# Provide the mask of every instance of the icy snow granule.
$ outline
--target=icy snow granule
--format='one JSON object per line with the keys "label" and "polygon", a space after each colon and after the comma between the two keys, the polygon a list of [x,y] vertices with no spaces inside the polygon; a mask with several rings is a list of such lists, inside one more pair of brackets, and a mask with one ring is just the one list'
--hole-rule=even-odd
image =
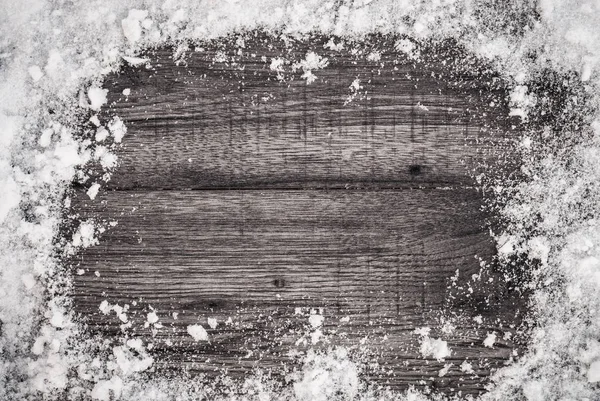
{"label": "icy snow granule", "polygon": [[141,351],[143,344],[142,340],[138,338],[134,339],[130,339],[126,341],[127,346],[131,348],[136,350]]}
{"label": "icy snow granule", "polygon": [[95,111],[99,111],[102,106],[107,102],[107,96],[108,90],[96,87],[92,87],[88,89],[88,97],[90,101],[90,108]]}
{"label": "icy snow granule", "polygon": [[59,311],[55,311],[52,316],[50,320],[50,324],[55,327],[58,328],[62,328],[64,325],[64,315]]}
{"label": "icy snow granule", "polygon": [[496,335],[493,331],[492,333],[489,333],[483,342],[484,347],[493,348],[493,346],[496,340]]}
{"label": "icy snow granule", "polygon": [[21,199],[21,195],[19,191],[19,187],[12,177],[8,177],[4,179],[0,179],[0,188],[2,188],[2,201],[0,201],[0,223],[4,221],[8,214],[11,209],[19,205]]}
{"label": "icy snow granule", "polygon": [[434,357],[436,360],[441,361],[445,358],[451,355],[451,351],[448,346],[447,342],[441,339],[433,339],[425,335],[421,341],[420,351],[423,357]]}
{"label": "icy snow granule", "polygon": [[416,328],[414,331],[415,334],[423,336],[428,336],[431,330],[431,328],[427,327],[422,327],[420,328]]}
{"label": "icy snow granule", "polygon": [[100,188],[100,184],[96,183],[92,184],[86,193],[87,193],[88,197],[92,200],[96,197]]}
{"label": "icy snow granule", "polygon": [[149,324],[153,324],[157,323],[159,319],[156,313],[154,311],[147,314],[147,321]]}
{"label": "icy snow granule", "polygon": [[39,138],[38,143],[40,146],[45,148],[49,146],[51,143],[52,136],[54,132],[53,129],[49,128],[44,130],[43,129],[42,133]]}
{"label": "icy snow granule", "polygon": [[[122,379],[118,376],[114,376],[109,380],[101,380],[96,383],[92,390],[91,395],[92,399],[102,401],[109,401],[112,399],[118,400],[121,396],[123,385]],[[111,398],[111,394],[113,395]]]}
{"label": "icy snow granule", "polygon": [[590,366],[587,372],[587,376],[588,382],[593,383],[600,382],[600,360],[593,362]]}
{"label": "icy snow granule", "polygon": [[131,91],[131,89],[129,88],[127,88],[123,90],[122,93],[123,95],[128,96],[130,95]]}
{"label": "icy snow granule", "polygon": [[[146,58],[133,57],[123,56],[123,59],[128,63],[133,66],[138,66],[145,63],[149,62],[150,61]],[[124,93],[124,92],[129,89],[125,89],[123,92],[123,94],[128,95]]]}
{"label": "icy snow granule", "polygon": [[76,247],[80,247],[86,248],[93,245],[97,244],[97,238],[95,238],[95,229],[93,223],[89,222],[82,222],[77,231],[73,235],[72,244]]}
{"label": "icy snow granule", "polygon": [[96,131],[95,138],[96,142],[101,142],[105,140],[109,135],[109,133],[107,129],[103,127],[101,127]]}
{"label": "icy snow granule", "polygon": [[142,26],[140,21],[144,20],[148,16],[148,11],[142,10],[131,9],[127,18],[122,20],[121,24],[124,35],[131,44],[133,44],[138,41],[141,37],[142,31]]}
{"label": "icy snow granule", "polygon": [[438,377],[442,377],[445,376],[453,365],[452,363],[448,364],[445,364],[443,368],[438,372]]}
{"label": "icy snow granule", "polygon": [[40,80],[43,76],[44,75],[40,67],[36,66],[30,66],[28,69],[28,71],[33,81],[36,82]]}
{"label": "icy snow granule", "polygon": [[125,134],[126,134],[127,130],[124,124],[119,117],[115,117],[110,123],[108,127],[113,136],[116,143],[120,143]]}
{"label": "icy snow granule", "polygon": [[26,273],[21,276],[22,281],[25,287],[25,288],[30,289],[34,287],[36,283],[36,281],[32,273]]}
{"label": "icy snow granule", "polygon": [[460,366],[461,371],[468,374],[472,374],[474,372],[471,364],[465,360]]}
{"label": "icy snow granule", "polygon": [[313,314],[309,316],[309,322],[313,328],[317,328],[323,325],[324,317],[321,315],[319,314]]}
{"label": "icy snow granule", "polygon": [[216,319],[214,318],[208,318],[207,320],[208,324],[211,329],[216,329],[216,328],[218,325],[218,323]]}
{"label": "icy snow granule", "polygon": [[107,300],[103,300],[100,304],[99,306],[99,310],[105,315],[109,313],[111,309],[110,305]]}
{"label": "icy snow granule", "polygon": [[195,341],[208,341],[208,334],[202,325],[198,324],[194,324],[196,325],[191,325],[187,326],[187,333],[194,338]]}

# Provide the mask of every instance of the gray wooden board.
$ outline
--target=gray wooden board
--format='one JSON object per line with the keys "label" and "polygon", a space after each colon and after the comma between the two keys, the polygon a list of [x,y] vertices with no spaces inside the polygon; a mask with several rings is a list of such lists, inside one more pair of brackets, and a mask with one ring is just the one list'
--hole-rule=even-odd
{"label": "gray wooden board", "polygon": [[[119,223],[105,234],[100,244],[86,250],[77,257],[77,267],[86,270],[75,282],[76,309],[86,315],[92,331],[115,335],[121,323],[113,313],[105,317],[98,308],[101,299],[122,305],[138,301],[140,315],[134,318],[134,334],[155,342],[166,357],[157,361],[157,366],[196,363],[195,368],[203,372],[223,367],[232,372],[244,366],[272,368],[287,360],[286,352],[299,348],[294,344],[308,328],[308,315],[296,315],[296,308],[323,309],[325,333],[332,334],[332,344],[356,345],[363,336],[373,338],[365,343],[363,351],[377,355],[388,374],[374,373],[372,379],[380,378],[399,388],[415,382],[415,375],[421,380],[435,375],[448,362],[456,363],[450,376],[435,381],[468,392],[481,388],[481,382],[461,375],[458,364],[470,357],[479,374],[487,375],[490,368],[499,366],[509,357],[513,347],[512,341],[501,341],[493,350],[482,346],[488,331],[514,333],[515,311],[523,306],[516,294],[503,293],[483,309],[466,305],[456,311],[448,301],[453,289],[451,278],[459,269],[463,291],[453,291],[463,298],[467,293],[465,282],[481,269],[475,255],[490,259],[494,246],[481,226],[480,198],[474,190],[411,190],[375,191],[266,190],[262,191],[111,191],[94,201],[86,200],[85,194],[74,201],[74,211],[81,211],[82,217],[97,216]],[[439,316],[455,314],[456,331],[439,335],[448,341],[455,354],[444,363],[420,357],[415,328],[439,326]],[[199,323],[206,327],[208,317],[217,318],[221,325],[209,332],[211,343],[195,343],[186,332],[187,325]],[[153,339],[148,328],[142,328],[149,306],[155,308],[164,326]],[[484,298],[490,294],[487,288],[468,296]],[[481,314],[485,323],[479,326],[471,319]],[[253,349],[261,352],[244,358]],[[223,324],[231,316],[234,325]],[[181,314],[174,321],[172,311]],[[169,338],[174,346],[163,344]]]}
{"label": "gray wooden board", "polygon": [[[368,362],[363,377],[399,389],[427,384],[449,394],[482,392],[490,372],[506,363],[517,344],[503,334],[516,332],[527,303],[489,268],[478,282],[471,279],[480,269],[479,257],[491,261],[495,247],[484,225],[481,194],[474,189],[473,170],[515,167],[509,155],[519,127],[509,118],[498,79],[476,73],[468,58],[436,58],[435,48],[418,63],[394,50],[394,38],[377,38],[357,53],[324,49],[325,37],[285,45],[276,38],[246,37],[245,48],[236,49],[232,38],[203,45],[201,51],[189,53],[184,63],[174,63],[169,49],[157,49],[150,54],[150,67],[129,67],[106,80],[110,103],[102,118],[118,115],[128,127],[117,170],[95,200],[90,201],[80,189],[73,193],[72,212],[79,219],[119,222],[100,237],[100,244],[77,253],[70,262],[85,273],[74,276],[74,308],[88,324],[89,332],[115,340],[123,334],[115,314],[104,315],[97,309],[102,300],[129,306],[132,325],[126,332],[153,344],[154,368],[166,374],[185,369],[214,376],[226,372],[241,379],[257,367],[279,377],[299,366],[294,352],[343,344]],[[272,57],[301,61],[311,49],[330,60],[327,68],[313,71],[318,79],[310,85],[300,78],[302,71],[287,72],[281,81],[269,67]],[[419,338],[414,329],[433,326],[432,335],[447,340],[454,353],[443,363],[419,354]],[[209,316],[221,322],[216,329],[209,329],[210,342],[195,342],[186,332],[187,325],[201,323],[206,329]],[[309,310],[322,310],[325,317],[322,341],[310,346]],[[154,333],[143,325],[150,306],[156,310],[164,327]],[[484,348],[482,341],[491,330],[499,334],[495,348]],[[362,89],[348,105],[349,85],[360,78]],[[458,366],[466,359],[473,364],[475,374],[464,374]],[[451,332],[440,332],[441,318],[456,326]],[[446,363],[454,363],[445,377],[437,376]],[[382,56],[377,62],[366,59],[376,49]],[[132,89],[128,97],[120,93],[126,88]],[[482,325],[472,318],[483,316]]]}
{"label": "gray wooden board", "polygon": [[[394,41],[389,39],[374,49],[362,50],[362,57],[343,51],[332,51],[322,47],[326,40],[302,42],[291,48],[269,49],[280,43],[273,39],[266,41],[247,41],[241,55],[228,46],[227,62],[215,61],[216,54],[226,53],[218,48],[189,53],[186,63],[175,65],[169,49],[158,49],[152,59],[151,67],[127,67],[122,75],[108,79],[110,114],[116,114],[126,121],[129,131],[120,156],[120,167],[108,185],[112,188],[128,189],[139,188],[158,189],[235,187],[334,187],[375,183],[380,186],[450,184],[471,184],[471,171],[481,165],[497,164],[515,139],[515,118],[509,119],[499,79],[480,75],[476,66],[457,77],[448,72],[460,68],[449,64],[469,64],[465,58],[444,60],[413,61],[393,48]],[[302,71],[284,73],[284,81],[278,80],[278,72],[270,69],[271,59],[281,57],[292,63],[304,59],[311,50],[328,59],[328,66],[314,72],[318,79],[309,86],[301,77]],[[345,104],[353,92],[349,87],[358,78],[361,88],[351,103]],[[379,61],[368,61],[365,54],[377,50],[380,55]],[[129,96],[121,95],[124,89],[132,90]]]}

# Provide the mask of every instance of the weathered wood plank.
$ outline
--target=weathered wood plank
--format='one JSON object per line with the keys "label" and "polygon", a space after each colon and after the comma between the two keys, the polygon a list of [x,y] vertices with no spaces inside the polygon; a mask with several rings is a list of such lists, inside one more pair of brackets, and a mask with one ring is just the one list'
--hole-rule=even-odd
{"label": "weathered wood plank", "polygon": [[[81,191],[75,194],[72,210],[81,218],[119,222],[101,236],[99,245],[84,250],[70,262],[84,273],[74,278],[74,307],[89,325],[89,331],[114,341],[124,334],[116,314],[103,315],[97,308],[102,300],[129,306],[127,334],[152,343],[156,369],[176,375],[182,368],[214,376],[226,371],[233,377],[244,377],[256,366],[279,377],[297,366],[298,358],[308,347],[348,346],[368,360],[363,377],[399,389],[427,384],[449,394],[482,392],[492,369],[503,366],[519,343],[502,335],[516,332],[526,301],[510,291],[500,275],[486,268],[480,278],[472,278],[481,268],[477,256],[490,261],[495,247],[485,228],[481,196],[472,187],[476,167],[511,167],[510,150],[519,126],[508,114],[501,80],[483,72],[455,48],[422,48],[419,62],[395,49],[396,37],[375,37],[337,49],[325,46],[329,38],[316,37],[301,41],[246,33],[242,47],[237,36],[199,45],[181,62],[174,62],[171,49],[156,49],[149,54],[151,68],[126,66],[120,75],[108,77],[109,107],[99,116],[106,121],[115,114],[124,120],[129,130],[119,154],[120,165],[97,199],[91,202]],[[444,363],[420,356],[415,328],[434,326],[433,336],[447,340],[454,353]],[[310,86],[291,66],[312,51],[328,59],[327,67],[313,71],[317,78]],[[311,346],[310,310],[321,310],[325,318],[322,339]],[[210,342],[197,343],[185,332],[188,324],[201,323],[209,331]],[[151,307],[156,310],[163,328],[143,327]],[[494,349],[484,347],[482,341],[491,330],[499,335]],[[285,72],[269,68],[274,58],[285,59]],[[476,373],[463,373],[458,366],[469,359]],[[440,332],[442,318],[456,328]],[[446,363],[453,364],[446,376],[437,376]],[[219,326],[209,329],[207,318],[217,318]],[[349,89],[356,79],[359,91]],[[481,315],[481,324],[472,319]]]}
{"label": "weathered wood plank", "polygon": [[[140,188],[157,189],[265,187],[338,187],[376,184],[380,186],[472,184],[471,171],[481,164],[496,164],[501,150],[509,148],[515,135],[512,128],[516,120],[509,119],[500,81],[475,69],[469,73],[459,67],[461,60],[458,55],[438,59],[424,55],[418,63],[395,49],[393,38],[378,38],[373,47],[353,53],[351,49],[333,50],[323,47],[328,39],[319,38],[286,46],[276,38],[251,38],[240,48],[209,44],[189,53],[184,63],[174,64],[172,49],[160,49],[151,54],[151,67],[126,67],[121,75],[109,77],[105,85],[110,90],[108,114],[118,114],[127,124],[129,133],[120,157],[120,167],[108,185],[113,188],[128,189]],[[304,59],[311,50],[328,59],[328,66],[314,71],[317,80],[309,85],[301,77],[303,70],[291,71],[291,65]],[[269,68],[274,58],[284,58],[288,64],[281,80],[281,72]],[[356,79],[360,87],[356,92],[350,87]],[[121,94],[124,89],[131,89],[129,97]],[[366,56],[377,53],[376,60]]]}
{"label": "weathered wood plank", "polygon": [[[81,195],[73,200],[73,210],[80,212],[83,219],[91,216],[119,222],[104,235],[99,245],[82,251],[73,262],[86,273],[77,277],[74,290],[75,308],[85,316],[92,331],[114,337],[122,323],[114,314],[105,316],[97,309],[102,300],[129,306],[133,325],[128,331],[156,344],[157,367],[190,367],[204,373],[224,370],[242,375],[255,365],[279,374],[294,367],[294,359],[287,356],[290,351],[306,349],[295,341],[309,332],[307,311],[322,309],[327,344],[356,346],[367,337],[360,351],[379,361],[381,369],[366,373],[366,377],[403,389],[420,381],[469,393],[480,391],[491,368],[500,367],[511,355],[514,342],[501,340],[493,350],[481,345],[488,331],[514,333],[515,313],[524,306],[521,299],[500,286],[476,289],[473,295],[452,285],[451,277],[459,270],[458,286],[465,286],[471,275],[481,271],[476,255],[489,259],[495,249],[482,225],[481,199],[475,190],[314,191],[119,191],[106,193],[93,202]],[[440,316],[454,317],[455,331],[439,334],[448,341],[455,354],[444,363],[420,357],[415,329],[424,326],[438,327]],[[211,343],[197,343],[185,332],[188,324],[205,323],[212,316],[221,324],[210,332]],[[143,324],[150,306],[155,309],[165,327],[153,335]],[[477,375],[463,375],[458,365],[469,358]],[[460,309],[451,307],[449,295],[454,293],[465,302]],[[448,376],[437,377],[446,362],[455,364]],[[485,322],[479,326],[471,318],[481,314]],[[494,295],[488,305],[481,299]],[[177,320],[173,319],[172,312],[180,313]],[[296,308],[306,308],[297,316]],[[223,324],[231,317],[232,325]]]}

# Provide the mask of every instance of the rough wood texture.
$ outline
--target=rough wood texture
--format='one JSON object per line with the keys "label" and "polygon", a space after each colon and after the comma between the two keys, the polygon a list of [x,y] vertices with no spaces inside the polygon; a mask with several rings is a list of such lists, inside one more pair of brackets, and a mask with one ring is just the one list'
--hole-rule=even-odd
{"label": "rough wood texture", "polygon": [[[240,56],[234,46],[220,50],[219,45],[205,46],[202,51],[190,53],[184,64],[174,66],[171,50],[157,50],[151,68],[127,67],[119,77],[108,82],[110,111],[127,121],[129,133],[120,157],[121,164],[109,186],[121,189],[144,188],[148,189],[266,187],[334,187],[375,183],[379,186],[450,184],[470,184],[473,169],[492,160],[494,165],[515,137],[501,93],[499,81],[474,71],[457,73],[454,64],[469,63],[465,58],[438,60],[423,55],[423,61],[418,62],[395,50],[393,39],[373,41],[377,46],[352,55],[348,50],[334,51],[324,48],[325,39],[297,43],[289,48],[272,39],[247,41]],[[283,73],[269,69],[273,58],[282,58],[293,64],[304,59],[311,50],[328,59],[328,67],[313,71],[318,79],[309,86],[302,77],[303,70]],[[368,61],[367,54],[380,54],[379,61]],[[349,87],[358,78],[361,89],[354,91]],[[128,98],[120,93],[127,88],[132,89]],[[345,104],[354,92],[353,101]]]}
{"label": "rough wood texture", "polygon": [[[478,374],[487,374],[490,368],[501,366],[513,350],[513,341],[500,341],[495,350],[482,347],[487,332],[513,333],[514,313],[521,305],[515,294],[486,292],[489,288],[474,292],[475,304],[453,310],[448,300],[453,291],[451,277],[460,269],[460,286],[481,269],[474,255],[489,259],[495,247],[481,226],[480,198],[474,190],[413,190],[389,191],[160,191],[110,192],[92,203],[83,196],[75,202],[74,210],[120,222],[105,235],[101,243],[81,254],[78,267],[87,271],[76,282],[77,309],[87,313],[91,329],[115,336],[121,323],[114,315],[104,316],[97,308],[103,298],[122,305],[138,300],[141,312],[151,305],[167,328],[161,329],[154,340],[168,359],[157,361],[157,365],[202,362],[196,368],[204,372],[220,368],[232,371],[250,365],[273,370],[280,362],[288,362],[287,352],[298,347],[293,344],[308,328],[307,316],[295,316],[295,308],[323,309],[325,333],[344,332],[346,336],[332,335],[333,344],[356,345],[362,337],[369,337],[362,351],[379,357],[387,373],[375,372],[370,376],[401,388],[415,383],[415,373],[421,380],[435,375],[447,363],[455,363],[450,376],[435,380],[438,385],[468,392],[481,388],[475,375],[465,379],[458,365],[466,358],[472,358]],[[439,316],[454,314],[455,332],[440,335],[448,341],[455,354],[444,362],[423,359],[418,352],[418,337],[414,328],[439,326]],[[217,318],[221,326],[209,331],[211,343],[195,343],[185,330],[188,324],[206,324],[208,317]],[[142,328],[146,316],[144,312],[134,320],[135,335],[149,336],[151,330]],[[497,297],[494,303],[476,306],[487,296]],[[479,326],[471,319],[481,314],[485,323]],[[171,347],[164,344],[166,338],[174,342]],[[232,317],[232,326],[222,324]],[[173,321],[172,311],[181,314]],[[350,322],[339,323],[346,316]]]}
{"label": "rough wood texture", "polygon": [[[213,375],[224,372],[239,378],[257,367],[280,377],[298,365],[293,353],[310,347],[349,346],[368,363],[363,377],[398,389],[429,384],[449,394],[482,392],[490,371],[505,364],[516,345],[504,333],[514,334],[526,301],[510,291],[500,276],[487,269],[479,281],[471,277],[481,270],[477,256],[490,261],[495,249],[484,225],[481,194],[473,189],[472,168],[501,165],[515,135],[514,122],[507,119],[499,81],[459,67],[466,60],[456,55],[438,57],[434,47],[417,62],[394,50],[394,38],[370,38],[355,52],[323,49],[327,39],[317,38],[288,45],[276,38],[246,37],[243,48],[235,38],[207,44],[176,66],[167,48],[153,53],[151,67],[125,67],[121,75],[108,78],[111,104],[104,118],[116,113],[130,128],[119,155],[121,163],[104,193],[92,202],[80,191],[74,194],[73,209],[82,218],[119,222],[101,237],[100,245],[83,250],[72,261],[75,269],[84,269],[74,282],[74,306],[89,323],[89,331],[117,339],[122,323],[113,314],[105,316],[97,309],[101,301],[130,305],[131,334],[153,343],[157,368],[173,372],[183,367]],[[282,57],[294,64],[313,50],[330,61],[326,69],[313,71],[318,78],[310,86],[300,77],[304,71],[285,72],[283,81],[269,68],[272,58]],[[415,328],[433,326],[432,336],[447,340],[454,353],[444,363],[420,356]],[[211,342],[195,343],[185,330],[188,324],[201,323],[207,328],[208,317],[218,318],[219,327],[208,330]],[[322,340],[311,346],[310,310],[322,310],[325,317]],[[150,306],[156,310],[164,327],[153,333],[143,325]],[[491,330],[499,334],[495,348],[483,348],[483,339]],[[355,78],[362,87],[352,102],[345,104]],[[476,373],[466,375],[458,366],[469,359]],[[454,364],[445,377],[437,377],[446,362]],[[441,319],[457,328],[441,333]],[[367,56],[379,51],[379,61]],[[472,320],[481,315],[482,325]],[[120,93],[130,87],[129,97]]]}

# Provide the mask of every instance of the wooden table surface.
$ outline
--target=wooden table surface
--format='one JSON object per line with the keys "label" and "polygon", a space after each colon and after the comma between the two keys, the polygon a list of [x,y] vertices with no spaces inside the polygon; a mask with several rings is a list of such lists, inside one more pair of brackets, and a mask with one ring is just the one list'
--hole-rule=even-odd
{"label": "wooden table surface", "polygon": [[[79,219],[118,223],[101,235],[99,245],[82,250],[70,260],[74,270],[83,269],[73,283],[74,308],[88,325],[88,332],[116,341],[123,336],[138,337],[151,344],[157,372],[172,372],[183,369],[212,376],[226,374],[240,378],[259,368],[279,378],[299,367],[301,356],[310,348],[348,347],[356,358],[368,362],[362,373],[365,379],[398,389],[427,385],[447,394],[477,394],[484,390],[490,372],[504,364],[519,345],[518,328],[527,303],[493,268],[494,243],[485,224],[488,217],[473,175],[511,167],[512,144],[519,134],[517,121],[509,118],[502,82],[449,43],[422,46],[419,61],[397,50],[398,37],[376,36],[332,49],[329,38],[315,36],[301,41],[256,32],[195,45],[182,60],[174,60],[171,47],[150,51],[148,65],[127,66],[106,80],[110,105],[102,116],[105,121],[117,114],[129,128],[122,147],[118,147],[119,167],[94,201],[84,194],[90,182],[73,190],[72,211]],[[431,327],[431,337],[446,340],[453,353],[444,362],[420,355],[417,328]],[[311,70],[317,79],[308,85],[300,63],[311,51],[328,60],[326,68]],[[104,315],[98,308],[102,300],[129,306],[129,329],[113,314]],[[312,345],[315,329],[308,323],[311,311],[324,317],[321,340]],[[209,341],[194,341],[185,328],[200,323],[209,333]],[[155,310],[162,328],[144,327],[148,311]],[[498,339],[493,348],[484,347],[483,340],[493,331]],[[273,59],[284,60],[284,72],[270,68]],[[467,359],[475,372],[463,372],[459,365]],[[482,272],[480,260],[491,262],[478,279],[472,276]],[[440,378],[438,371],[451,362],[449,372]],[[208,317],[218,320],[216,329],[208,326]]]}

